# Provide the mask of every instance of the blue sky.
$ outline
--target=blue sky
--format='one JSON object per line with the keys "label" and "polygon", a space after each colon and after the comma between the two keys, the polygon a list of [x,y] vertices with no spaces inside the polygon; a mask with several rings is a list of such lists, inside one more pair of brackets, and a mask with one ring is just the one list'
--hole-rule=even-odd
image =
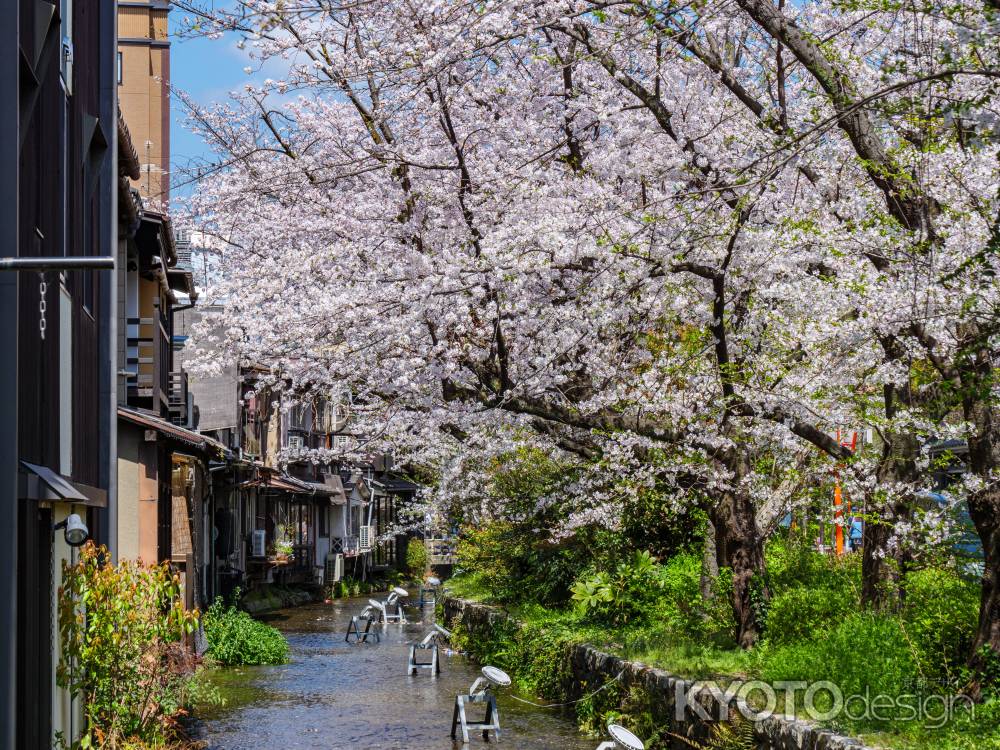
{"label": "blue sky", "polygon": [[[237,48],[234,39],[227,38],[216,40],[201,38],[190,39],[174,37],[171,46],[171,77],[173,86],[182,90],[199,104],[206,105],[227,99],[230,91],[239,90],[253,78],[242,69],[249,64],[245,53]],[[171,104],[171,158],[175,174],[184,168],[192,159],[211,160],[212,154],[198,136],[190,132],[185,125],[186,111],[180,102],[174,99]],[[176,10],[171,16],[172,27],[178,27],[180,13]],[[179,195],[186,194],[187,190],[182,188],[175,191]]]}

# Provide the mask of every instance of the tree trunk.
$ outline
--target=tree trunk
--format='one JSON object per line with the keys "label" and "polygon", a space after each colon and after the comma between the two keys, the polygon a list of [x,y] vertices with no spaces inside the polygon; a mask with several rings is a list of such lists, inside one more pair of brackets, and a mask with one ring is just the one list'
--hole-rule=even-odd
{"label": "tree trunk", "polygon": [[710,601],[714,599],[714,591],[713,584],[718,575],[719,567],[718,563],[715,526],[709,518],[706,525],[700,582],[700,591],[703,601]]}
{"label": "tree trunk", "polygon": [[[968,497],[968,509],[983,546],[984,559],[979,620],[969,659],[974,675],[971,691],[976,699],[981,698],[988,679],[1000,682],[1000,488],[996,476],[1000,463],[1000,414],[994,408],[992,393],[995,381],[994,353],[987,336],[973,323],[957,330],[967,355],[960,359],[959,372],[964,394],[963,411],[966,420],[973,424],[973,432],[968,438],[969,470],[983,481],[983,487]],[[991,243],[994,248],[1000,246],[1000,217]]]}
{"label": "tree trunk", "polygon": [[994,429],[992,417],[989,426],[975,438],[969,441],[970,468],[986,482],[984,488],[970,495],[968,499],[969,512],[983,546],[984,558],[980,608],[977,630],[970,654],[969,664],[976,676],[972,686],[973,697],[980,698],[987,677],[1000,681],[1000,487],[992,475],[995,471],[1000,444],[995,438],[1000,431]]}
{"label": "tree trunk", "polygon": [[984,572],[982,580],[981,599],[978,625],[969,662],[976,676],[973,686],[974,697],[980,698],[984,684],[983,678],[990,673],[995,680],[1000,679],[1000,490],[995,485],[969,498],[969,511],[984,546]]}
{"label": "tree trunk", "polygon": [[733,571],[733,587],[731,599],[738,642],[741,648],[748,649],[756,643],[763,631],[763,610],[770,596],[765,577],[764,541],[757,528],[755,503],[747,492],[727,492],[713,510],[712,519],[716,533],[717,560],[720,566],[728,565]]}
{"label": "tree trunk", "polygon": [[890,437],[892,442],[884,445],[875,488],[866,499],[866,519],[863,531],[862,582],[862,604],[867,608],[880,611],[895,609],[903,599],[902,572],[908,553],[903,545],[890,550],[888,543],[896,523],[909,517],[911,511],[907,499],[897,498],[886,501],[881,496],[882,488],[915,481],[917,477],[915,457],[918,448],[915,436],[895,434]]}

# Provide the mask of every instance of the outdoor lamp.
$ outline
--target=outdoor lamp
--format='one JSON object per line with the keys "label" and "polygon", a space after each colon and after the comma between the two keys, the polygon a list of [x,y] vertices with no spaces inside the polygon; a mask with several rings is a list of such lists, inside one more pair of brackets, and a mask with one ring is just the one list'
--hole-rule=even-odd
{"label": "outdoor lamp", "polygon": [[72,547],[78,547],[84,544],[89,536],[89,530],[78,514],[72,513],[66,519],[54,525],[53,531],[63,529],[64,533],[64,538],[67,544]]}
{"label": "outdoor lamp", "polygon": [[618,724],[610,723],[607,728],[612,741],[603,742],[596,750],[644,750],[644,743],[630,731]]}

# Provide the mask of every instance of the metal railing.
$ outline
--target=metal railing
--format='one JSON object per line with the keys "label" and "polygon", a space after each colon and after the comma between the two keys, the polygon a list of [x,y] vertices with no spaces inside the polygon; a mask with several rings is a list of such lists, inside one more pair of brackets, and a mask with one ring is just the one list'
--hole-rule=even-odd
{"label": "metal railing", "polygon": [[452,538],[428,538],[424,539],[431,565],[451,565],[455,564],[457,559],[456,552],[456,540]]}
{"label": "metal railing", "polygon": [[173,371],[168,374],[168,405],[171,422],[179,426],[190,427],[188,408],[189,376],[186,371]]}
{"label": "metal railing", "polygon": [[348,536],[344,537],[331,537],[331,551],[334,553],[341,553],[346,555],[357,554],[359,551],[359,538],[356,536]]}

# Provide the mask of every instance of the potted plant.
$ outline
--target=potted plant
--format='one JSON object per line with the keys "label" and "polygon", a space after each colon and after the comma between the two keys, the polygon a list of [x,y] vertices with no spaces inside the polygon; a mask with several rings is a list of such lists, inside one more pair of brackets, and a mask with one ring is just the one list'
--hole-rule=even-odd
{"label": "potted plant", "polygon": [[280,525],[275,528],[275,538],[272,544],[272,551],[275,561],[282,564],[285,564],[294,559],[294,548],[290,536],[288,527]]}

